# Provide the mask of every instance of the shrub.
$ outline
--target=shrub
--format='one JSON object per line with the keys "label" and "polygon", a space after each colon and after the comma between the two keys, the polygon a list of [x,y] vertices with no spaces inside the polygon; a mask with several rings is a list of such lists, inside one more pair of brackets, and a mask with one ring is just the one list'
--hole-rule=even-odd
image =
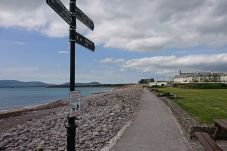
{"label": "shrub", "polygon": [[199,89],[227,89],[227,84],[219,83],[185,83],[183,84],[174,84],[173,87],[180,88],[184,88]]}

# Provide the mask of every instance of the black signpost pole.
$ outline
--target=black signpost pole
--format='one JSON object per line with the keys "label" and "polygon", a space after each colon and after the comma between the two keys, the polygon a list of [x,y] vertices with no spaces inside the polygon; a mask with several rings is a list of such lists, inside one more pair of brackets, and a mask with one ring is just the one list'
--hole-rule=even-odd
{"label": "black signpost pole", "polygon": [[[92,20],[77,7],[76,6],[76,0],[70,0],[70,10],[68,10],[60,0],[46,0],[46,3],[61,17],[70,25],[69,35],[70,49],[70,102],[69,107],[70,107],[68,119],[67,132],[67,151],[75,151],[75,147],[76,129],[77,125],[75,124],[75,120],[78,115],[80,114],[80,110],[75,112],[75,108],[74,107],[75,105],[80,107],[80,102],[79,100],[73,100],[76,98],[71,98],[72,94],[76,92],[75,89],[75,43],[77,43],[82,46],[94,52],[95,51],[95,47],[94,43],[85,37],[80,34],[76,32],[76,18],[86,25],[89,29],[94,30],[94,24]],[[77,99],[80,94],[77,94]]]}
{"label": "black signpost pole", "polygon": [[[72,14],[72,18],[69,32],[70,50],[70,91],[74,91],[75,89],[75,38],[76,22],[75,10],[76,4],[76,0],[70,0],[70,11]],[[76,132],[75,117],[68,117],[67,137],[67,151],[75,151],[75,144]]]}

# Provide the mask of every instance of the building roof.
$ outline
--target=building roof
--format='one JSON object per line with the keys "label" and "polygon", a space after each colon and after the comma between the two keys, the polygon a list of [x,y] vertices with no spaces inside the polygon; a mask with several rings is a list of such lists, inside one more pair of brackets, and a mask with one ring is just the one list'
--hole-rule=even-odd
{"label": "building roof", "polygon": [[208,72],[204,72],[190,73],[181,73],[180,71],[180,75],[175,75],[174,79],[175,78],[184,78],[191,77],[195,77],[199,75],[205,76],[212,75],[227,76],[227,73],[218,73]]}

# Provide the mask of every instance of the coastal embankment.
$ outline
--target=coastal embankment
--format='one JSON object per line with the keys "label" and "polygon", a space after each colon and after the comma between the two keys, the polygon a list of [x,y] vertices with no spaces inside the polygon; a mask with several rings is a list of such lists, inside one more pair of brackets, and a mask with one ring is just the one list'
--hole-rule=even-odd
{"label": "coastal embankment", "polygon": [[[65,126],[67,113],[68,109],[65,101],[59,101],[54,104],[45,106],[38,106],[34,108],[24,109],[19,109],[12,112],[1,113],[0,120],[0,150],[12,151],[13,150],[19,151],[28,150],[65,150],[66,144],[66,130]],[[133,118],[140,105],[142,92],[141,88],[134,86],[116,89],[110,92],[83,97],[81,100],[81,120],[78,121],[78,125],[76,139],[76,148],[81,151],[84,150],[99,150],[108,143],[111,138],[115,136],[118,132],[127,122]]]}

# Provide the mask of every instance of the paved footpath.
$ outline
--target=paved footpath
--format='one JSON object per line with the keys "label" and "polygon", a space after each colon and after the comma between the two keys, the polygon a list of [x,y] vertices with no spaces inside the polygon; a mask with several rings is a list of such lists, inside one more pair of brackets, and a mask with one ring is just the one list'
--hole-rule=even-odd
{"label": "paved footpath", "polygon": [[129,126],[121,138],[117,142],[115,146],[110,151],[190,151],[192,150],[188,142],[175,118],[166,105],[156,96],[146,89],[144,91],[142,98],[142,103],[141,108],[132,124]]}

